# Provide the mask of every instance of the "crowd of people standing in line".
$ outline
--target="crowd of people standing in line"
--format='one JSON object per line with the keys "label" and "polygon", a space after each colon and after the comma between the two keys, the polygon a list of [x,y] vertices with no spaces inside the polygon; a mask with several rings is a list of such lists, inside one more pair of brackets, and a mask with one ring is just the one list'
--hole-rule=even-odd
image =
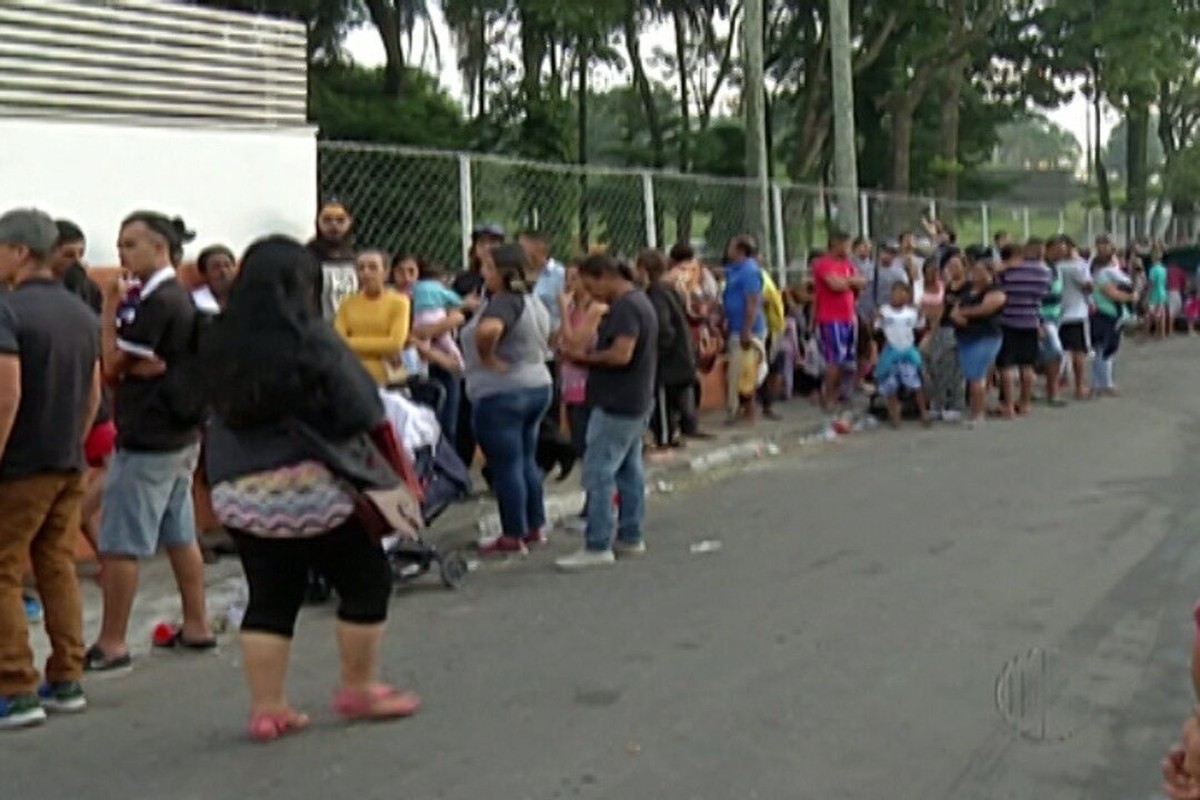
{"label": "crowd of people standing in line", "polygon": [[906,403],[924,421],[964,422],[973,428],[989,417],[1010,419],[1031,413],[1039,379],[1047,406],[1063,406],[1072,387],[1074,400],[1116,396],[1115,360],[1126,331],[1144,319],[1155,337],[1172,333],[1188,284],[1181,266],[1164,264],[1162,247],[1154,246],[1148,271],[1134,250],[1121,257],[1107,234],[1096,238],[1094,250],[1083,250],[1065,235],[1014,244],[1001,232],[991,246],[958,247],[951,232],[943,232],[931,252],[919,253],[909,233],[874,250],[869,241],[832,236],[828,251],[815,259],[812,269],[812,325],[823,369],[821,403],[831,412],[849,400],[855,385],[865,386],[885,398],[891,423],[898,426]]}
{"label": "crowd of people standing in line", "polygon": [[[225,247],[206,248],[197,261],[202,285],[187,289],[178,272],[191,233],[180,220],[140,211],[123,220],[117,237],[121,271],[97,284],[83,265],[85,243],[77,227],[28,209],[0,216],[0,276],[11,289],[0,304],[0,499],[15,530],[0,547],[0,730],[41,723],[49,712],[84,711],[83,674],[123,673],[133,666],[126,637],[141,561],[164,548],[179,586],[184,621],[159,645],[190,651],[212,650],[191,490],[194,476],[210,485],[212,510],[236,544],[250,591],[239,637],[251,696],[250,737],[268,741],[309,724],[287,701],[285,683],[294,623],[315,573],[336,592],[341,681],[333,706],[346,719],[392,719],[416,712],[420,698],[378,681],[379,655],[392,579],[381,545],[368,530],[359,500],[364,488],[389,489],[400,477],[368,456],[355,462],[346,443],[370,441],[385,420],[380,393],[418,371],[444,386],[443,431],[487,460],[505,530],[483,553],[521,552],[544,539],[546,520],[536,451],[546,415],[563,398],[584,463],[586,536],[580,551],[557,562],[566,571],[604,565],[645,552],[643,442],[656,399],[668,396],[658,374],[670,375],[671,409],[660,416],[660,439],[670,447],[680,426],[700,436],[689,400],[693,373],[689,300],[644,284],[648,274],[665,281],[663,257],[647,252],[634,268],[601,252],[564,267],[549,257],[547,239],[533,232],[508,245],[496,227],[477,230],[471,268],[450,287],[421,259],[354,248],[349,210],[333,201],[320,208],[317,237],[306,246],[280,236],[256,241],[239,260]],[[74,540],[81,528],[99,556],[104,610],[96,640],[84,646]],[[22,601],[25,570],[31,569],[53,651],[43,673],[35,668]],[[669,316],[670,341],[660,329],[660,313]]]}
{"label": "crowd of people standing in line", "polygon": [[[25,209],[0,216],[0,280],[13,287],[0,301],[0,504],[15,533],[0,540],[0,729],[36,724],[49,712],[86,709],[82,675],[129,671],[128,629],[140,561],[165,548],[178,584],[184,620],[161,645],[192,651],[212,650],[191,490],[197,474],[211,487],[213,512],[235,541],[251,593],[239,636],[251,699],[250,737],[268,741],[309,724],[287,699],[285,683],[296,617],[316,575],[336,592],[341,681],[333,705],[347,719],[386,719],[414,714],[421,700],[377,678],[392,577],[382,549],[364,522],[359,489],[389,489],[399,476],[362,455],[385,420],[380,394],[418,377],[440,386],[439,422],[466,463],[482,453],[499,510],[501,535],[479,546],[485,556],[521,555],[547,538],[539,449],[563,423],[583,463],[582,547],[555,564],[572,572],[646,554],[644,451],[672,450],[700,437],[698,376],[724,363],[726,424],[752,423],[807,374],[823,407],[834,413],[865,385],[882,394],[897,425],[908,397],[926,421],[1029,414],[1039,368],[1049,404],[1060,404],[1062,374],[1072,373],[1076,397],[1116,393],[1112,370],[1125,322],[1141,298],[1135,277],[1102,237],[1090,262],[1067,238],[960,250],[947,232],[924,259],[909,234],[878,249],[838,233],[813,263],[810,284],[781,290],[759,263],[755,240],[741,235],[728,243],[719,272],[702,264],[688,244],[642,252],[629,262],[598,251],[564,265],[552,257],[548,236],[529,231],[510,243],[496,225],[475,229],[469,269],[452,280],[417,256],[355,247],[352,216],[344,204],[330,200],[319,209],[316,237],[305,246],[283,236],[260,239],[238,260],[227,247],[206,247],[196,262],[202,285],[189,290],[177,274],[192,234],[182,222],[151,211],[130,214],[118,230],[121,273],[96,285],[83,267],[84,240],[77,226]],[[80,528],[99,554],[105,611],[97,639],[85,648],[73,543]],[[34,668],[21,601],[26,558],[41,598],[53,652],[43,674]],[[1175,298],[1155,263],[1147,275],[1152,307],[1170,315]],[[986,407],[991,384],[999,388],[999,404]]]}

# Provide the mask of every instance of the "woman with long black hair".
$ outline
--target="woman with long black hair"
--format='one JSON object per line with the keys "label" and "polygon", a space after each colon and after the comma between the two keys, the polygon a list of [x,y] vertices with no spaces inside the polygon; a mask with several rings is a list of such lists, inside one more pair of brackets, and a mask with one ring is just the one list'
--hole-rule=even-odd
{"label": "woman with long black hair", "polygon": [[337,640],[341,657],[341,685],[334,699],[335,710],[347,719],[379,719],[406,716],[418,710],[419,698],[378,682],[380,651],[391,588],[390,570],[381,548],[355,517],[353,501],[299,430],[308,430],[333,443],[371,432],[385,418],[374,379],[311,304],[313,258],[299,243],[281,236],[255,242],[246,252],[227,307],[201,346],[210,379],[214,417],[208,432],[206,465],[216,513],[236,542],[251,592],[240,635],[244,666],[252,698],[249,736],[264,742],[307,726],[309,717],[292,709],[285,696],[285,681],[295,621],[305,594],[307,572],[315,569],[328,578],[339,598]]}

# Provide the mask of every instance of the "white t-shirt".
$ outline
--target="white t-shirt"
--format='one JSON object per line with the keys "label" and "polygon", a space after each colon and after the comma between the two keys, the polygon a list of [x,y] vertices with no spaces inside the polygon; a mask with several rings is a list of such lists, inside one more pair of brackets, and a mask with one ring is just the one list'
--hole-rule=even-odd
{"label": "white t-shirt", "polygon": [[1062,285],[1061,322],[1077,322],[1086,320],[1089,315],[1089,300],[1091,293],[1092,280],[1089,265],[1081,259],[1072,259],[1059,262],[1057,266],[1062,277]]}
{"label": "white t-shirt", "polygon": [[916,308],[909,306],[900,308],[896,308],[890,305],[884,305],[879,311],[880,317],[876,325],[884,334],[887,343],[897,350],[909,350],[915,345],[915,330],[918,325],[918,312]]}

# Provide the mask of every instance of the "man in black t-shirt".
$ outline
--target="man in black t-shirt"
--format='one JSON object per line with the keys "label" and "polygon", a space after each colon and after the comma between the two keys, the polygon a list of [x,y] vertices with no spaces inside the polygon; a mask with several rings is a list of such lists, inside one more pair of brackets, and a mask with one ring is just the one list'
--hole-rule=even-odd
{"label": "man in black t-shirt", "polygon": [[[81,530],[94,552],[99,553],[95,530],[95,521],[100,507],[104,476],[115,440],[115,425],[112,419],[111,394],[106,386],[102,386],[101,401],[92,429],[85,444],[85,454],[89,468],[85,480],[85,492],[81,510]],[[50,261],[50,270],[67,290],[80,298],[99,317],[102,310],[102,296],[100,288],[90,277],[84,263],[86,239],[80,227],[69,220],[60,219],[55,221],[58,234]]]}
{"label": "man in black t-shirt", "polygon": [[[40,211],[18,210],[0,216],[0,281],[16,286],[0,300],[0,517],[5,525],[0,540],[0,584],[6,588],[0,601],[0,730],[35,724],[45,719],[45,709],[77,712],[87,708],[81,684],[84,662],[81,601],[75,573],[74,548],[84,472],[83,436],[95,415],[99,399],[99,328],[91,311],[56,281],[48,263],[57,233],[53,221]],[[45,608],[45,625],[52,647],[44,682],[39,688],[20,592],[7,589],[19,587],[26,558],[31,562]]]}
{"label": "man in black t-shirt", "polygon": [[196,313],[190,294],[178,280],[170,262],[172,250],[180,247],[179,226],[159,213],[137,212],[123,222],[118,243],[121,265],[142,283],[136,306],[126,313],[118,336],[116,324],[122,289],[116,281],[104,287],[104,310],[102,316],[102,359],[106,378],[116,383],[117,448],[109,471],[98,543],[103,567],[104,613],[99,639],[87,654],[87,670],[97,672],[126,671],[131,664],[125,637],[138,580],[138,560],[152,556],[160,545],[167,549],[183,603],[183,625],[169,643],[194,650],[216,647],[206,619],[202,555],[197,543],[191,495],[192,476],[198,459],[199,426],[182,413],[176,388],[195,336]]}
{"label": "man in black t-shirt", "polygon": [[[589,256],[580,267],[580,274],[591,297],[610,306],[599,326],[595,348],[566,352],[567,357],[589,368],[586,401],[591,410],[588,424],[582,481],[587,494],[587,524],[585,549],[555,562],[560,569],[571,571],[614,564],[616,556],[640,556],[646,551],[643,534],[645,479],[642,455],[643,439],[653,402],[657,353],[658,320],[652,302],[634,284],[631,268],[603,254]],[[612,498],[615,491],[620,499],[616,543],[613,539]]]}

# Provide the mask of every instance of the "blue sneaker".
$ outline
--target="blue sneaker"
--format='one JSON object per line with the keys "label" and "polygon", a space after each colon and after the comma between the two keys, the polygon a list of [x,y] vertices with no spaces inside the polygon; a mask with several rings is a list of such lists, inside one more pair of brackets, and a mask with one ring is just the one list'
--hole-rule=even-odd
{"label": "blue sneaker", "polygon": [[87,699],[81,684],[76,681],[61,681],[63,682],[43,683],[38,690],[38,696],[41,706],[47,711],[57,713],[79,713],[85,711],[87,707]]}
{"label": "blue sneaker", "polygon": [[23,601],[28,624],[41,624],[44,615],[43,607],[39,599],[35,596],[31,594],[23,594]]}
{"label": "blue sneaker", "polygon": [[36,695],[20,695],[22,696],[0,697],[0,730],[11,730],[39,725],[46,721],[46,713]]}

